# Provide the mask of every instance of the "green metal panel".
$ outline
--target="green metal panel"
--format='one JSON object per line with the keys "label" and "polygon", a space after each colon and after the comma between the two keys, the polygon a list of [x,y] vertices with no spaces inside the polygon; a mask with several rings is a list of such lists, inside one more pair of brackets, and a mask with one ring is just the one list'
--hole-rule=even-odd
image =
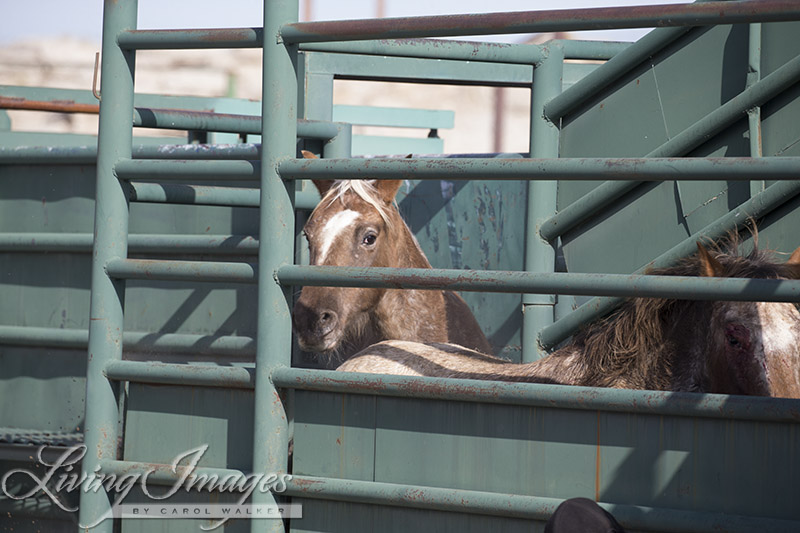
{"label": "green metal panel", "polygon": [[[361,419],[347,421],[331,404],[338,406],[350,396],[297,391],[305,407],[296,413],[295,438],[297,442],[324,434],[329,438],[356,430],[363,438],[331,447],[326,440],[311,449],[295,448],[295,473],[299,475],[326,476],[342,479],[361,479],[365,473],[360,466],[338,460],[342,455],[364,449],[363,440],[374,427],[374,481],[561,498],[584,496],[612,504],[792,520],[800,520],[793,496],[799,490],[794,456],[798,429],[797,423],[685,417],[672,415],[561,409],[378,397],[374,426]],[[361,524],[360,510],[351,504],[315,503],[304,499],[305,509],[334,514],[341,523]],[[372,530],[390,527],[380,508],[373,516]],[[481,531],[482,523],[464,521],[464,531]],[[323,531],[340,531],[333,522]],[[462,523],[456,514],[452,523]],[[331,464],[340,465],[335,469],[324,467]],[[774,494],[776,486],[784,487]]]}
{"label": "green metal panel", "polygon": [[[747,69],[747,25],[694,29],[621,78],[594,98],[565,118],[562,130],[561,157],[580,157],[600,154],[626,156],[644,155],[734,96],[744,89]],[[564,235],[562,241],[569,271],[630,272],[644,265],[663,250],[703,228],[749,198],[750,192],[748,185],[719,181],[690,183],[679,181],[641,187],[609,205],[600,215]],[[800,136],[796,121],[792,122],[785,108],[796,101],[796,90],[791,90],[764,106],[763,121],[764,155],[778,155],[777,145],[787,146]],[[686,155],[698,157],[748,155],[747,121],[743,119]],[[792,25],[767,24],[764,31],[765,47],[771,42],[781,42],[783,62],[795,57],[800,49],[786,45],[792,40],[786,38]],[[589,183],[562,183],[559,187],[559,210],[596,187]],[[771,239],[769,245],[789,252],[794,245],[786,231],[779,241]],[[781,65],[772,60],[762,77]],[[779,225],[788,229],[792,223],[789,219]],[[765,48],[763,57],[771,57]],[[689,90],[700,86],[706,90]]]}

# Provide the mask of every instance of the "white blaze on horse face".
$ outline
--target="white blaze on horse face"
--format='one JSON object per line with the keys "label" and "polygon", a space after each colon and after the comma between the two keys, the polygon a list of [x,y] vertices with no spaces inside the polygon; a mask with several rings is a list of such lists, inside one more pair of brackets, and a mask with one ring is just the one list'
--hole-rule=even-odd
{"label": "white blaze on horse face", "polygon": [[322,241],[319,252],[317,264],[323,264],[330,249],[339,234],[356,221],[362,215],[358,212],[350,209],[339,212],[329,219],[324,226],[320,236]]}

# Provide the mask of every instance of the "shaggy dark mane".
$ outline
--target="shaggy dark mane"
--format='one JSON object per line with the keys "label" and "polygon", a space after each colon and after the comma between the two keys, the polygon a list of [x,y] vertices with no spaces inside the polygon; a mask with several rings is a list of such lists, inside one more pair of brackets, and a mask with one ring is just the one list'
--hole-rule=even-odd
{"label": "shaggy dark mane", "polygon": [[[655,389],[669,388],[672,380],[676,342],[669,328],[680,322],[681,317],[687,320],[702,316],[704,311],[710,308],[710,303],[684,300],[649,298],[634,298],[625,301],[618,310],[606,318],[590,325],[576,336],[574,344],[564,349],[583,348],[585,369],[594,369],[586,373],[585,386],[610,386],[622,376],[627,376],[631,386]],[[773,252],[757,248],[757,235],[754,234],[754,248],[748,255],[740,255],[739,250],[741,242],[738,234],[732,234],[719,245],[712,244],[707,248],[723,269],[719,277],[774,279],[800,279],[800,267],[776,263]],[[701,265],[700,257],[696,254],[670,267],[654,269],[647,274],[669,276],[699,276]]]}

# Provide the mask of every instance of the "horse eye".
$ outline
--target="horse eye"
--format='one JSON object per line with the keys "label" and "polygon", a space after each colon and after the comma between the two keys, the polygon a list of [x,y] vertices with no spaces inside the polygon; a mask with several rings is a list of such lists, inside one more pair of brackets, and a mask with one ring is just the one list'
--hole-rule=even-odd
{"label": "horse eye", "polygon": [[729,345],[735,347],[740,345],[740,344],[739,340],[735,337],[731,335],[727,335],[727,341]]}
{"label": "horse eye", "polygon": [[373,233],[369,233],[364,236],[361,243],[367,246],[371,246],[374,245],[377,239],[377,235]]}

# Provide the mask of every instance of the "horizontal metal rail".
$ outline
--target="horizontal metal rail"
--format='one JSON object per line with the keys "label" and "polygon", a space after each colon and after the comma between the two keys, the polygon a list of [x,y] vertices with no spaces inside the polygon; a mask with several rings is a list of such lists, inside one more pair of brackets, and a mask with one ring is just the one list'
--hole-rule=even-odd
{"label": "horizontal metal rail", "polygon": [[[563,500],[553,498],[501,493],[356,480],[302,476],[293,476],[287,482],[287,490],[283,493],[287,496],[429,510],[518,518],[541,521],[546,521]],[[607,504],[600,502],[600,506],[611,512],[620,523],[631,529],[695,533],[726,531],[732,533],[749,533],[753,531],[796,531],[800,524],[796,521],[708,512],[690,511],[677,509],[614,504]]]}
{"label": "horizontal metal rail", "polygon": [[619,412],[637,414],[799,423],[800,419],[800,400],[796,399],[675,392],[582,387],[563,385],[406,376],[352,373],[282,367],[275,370],[271,377],[277,387],[302,390],[408,398],[456,401],[580,410]]}
{"label": "horizontal metal rail", "polygon": [[[759,81],[753,84],[741,93],[696,122],[656,149],[649,153],[644,157],[669,157],[680,156],[699,146],[735,122],[745,117],[749,109],[762,105],[790,87],[800,81],[800,57],[799,55]],[[540,232],[543,238],[550,241],[565,233],[591,216],[597,213],[611,202],[637,187],[641,182],[617,181],[603,184],[577,200],[543,223]]]}
{"label": "horizontal metal rail", "polygon": [[227,28],[223,29],[193,29],[171,30],[124,30],[117,37],[117,42],[122,49],[156,50],[181,49],[240,48],[259,48],[263,46],[263,28]]}
{"label": "horizontal metal rail", "polygon": [[532,65],[538,63],[545,57],[541,45],[527,44],[491,43],[432,39],[381,39],[382,40],[314,43],[301,44],[300,50],[307,51],[400,57],[408,57],[432,59],[439,59]]}
{"label": "horizontal metal rail", "polygon": [[[129,253],[138,254],[193,254],[216,255],[257,255],[258,239],[248,235],[175,235],[153,234],[131,234],[129,238]],[[31,252],[40,253],[58,252],[71,253],[92,253],[92,233],[0,233],[0,251],[5,252],[27,253]]]}
{"label": "horizontal metal rail", "polygon": [[[139,107],[134,109],[133,125],[139,127],[218,132],[243,133],[257,135],[261,134],[261,116],[172,109],[165,109],[143,108]],[[328,140],[337,136],[340,131],[339,125],[331,122],[300,119],[297,123],[297,135],[301,138]]]}
{"label": "horizontal metal rail", "polygon": [[253,389],[255,385],[254,370],[241,367],[189,364],[175,364],[155,362],[145,362],[122,360],[114,360],[107,363],[104,370],[104,374],[109,380],[142,383],[184,386],[213,387]]}
{"label": "horizontal metal rail", "polygon": [[[255,354],[255,338],[245,336],[195,335],[191,334],[132,332],[125,331],[123,335],[123,343],[125,352],[157,352],[161,354],[183,354],[225,356],[244,356],[249,357]],[[86,349],[88,345],[88,329],[69,329],[27,326],[0,326],[0,345],[26,346],[68,349]]]}
{"label": "horizontal metal rail", "polygon": [[767,157],[763,158],[728,157],[724,158],[600,158],[528,159],[368,159],[364,160],[346,159],[288,159],[279,164],[279,172],[283,178],[296,179],[385,179],[510,180],[514,179],[549,180],[580,180],[603,181],[617,179],[644,181],[684,180],[689,181],[718,180],[741,181],[753,179],[782,180],[796,180],[800,175],[800,157]]}
{"label": "horizontal metal rail", "polygon": [[[173,486],[192,474],[202,479],[216,479],[221,480],[235,478],[243,478],[247,475],[239,470],[207,467],[196,467],[192,469],[185,466],[178,466],[173,472],[173,466],[166,464],[116,460],[102,460],[101,465],[101,472],[106,475],[127,476],[142,476],[147,475],[147,484]],[[227,485],[229,491],[231,486]]]}
{"label": "horizontal metal rail", "polygon": [[237,207],[258,207],[260,202],[260,191],[255,189],[227,187],[202,186],[168,183],[164,184],[152,183],[129,182],[129,200],[137,202],[206,205]]}
{"label": "horizontal metal rail", "polygon": [[697,300],[762,301],[800,302],[800,280],[790,280],[641,275],[568,273],[562,272],[474,271],[446,269],[312,266],[286,265],[277,270],[275,277],[281,285],[360,287],[402,289],[443,289],[456,291],[512,293],[645,297]]}
{"label": "horizontal metal rail", "polygon": [[[232,159],[257,160],[260,156],[260,144],[240,143],[242,144],[221,144],[217,145],[199,144],[173,145],[141,145],[133,148],[133,158],[138,159],[197,159],[201,160]],[[52,164],[96,164],[97,154],[97,146],[21,146],[19,147],[0,147],[0,164],[22,164],[29,165]]]}
{"label": "horizontal metal rail", "polygon": [[[659,256],[636,272],[642,272],[645,268],[669,266],[679,259],[691,255],[696,250],[695,241],[702,239],[717,239],[725,237],[728,232],[745,227],[749,219],[763,216],[800,194],[800,181],[787,181],[773,184],[753,197]],[[608,313],[622,301],[618,298],[595,298],[540,331],[539,343],[546,348],[551,348],[572,335],[579,327]]]}
{"label": "horizontal metal rail", "polygon": [[255,180],[259,178],[260,161],[226,161],[166,160],[131,159],[118,161],[115,167],[115,172],[118,178],[129,180],[159,181],[173,179],[214,180],[220,179],[241,180]]}
{"label": "horizontal metal rail", "polygon": [[443,16],[432,16],[311,22],[288,24],[281,27],[280,38],[287,43],[298,43],[382,39],[398,39],[422,37],[444,37],[522,33],[534,33],[679,26],[694,26],[751,22],[774,22],[800,19],[800,7],[794,0],[762,0],[758,2],[739,1],[602,8],[551,10]]}
{"label": "horizontal metal rail", "polygon": [[256,283],[257,275],[257,265],[248,263],[216,262],[130,259],[113,259],[106,264],[106,271],[110,278],[125,279],[136,279],[182,281],[246,283],[250,284]]}

